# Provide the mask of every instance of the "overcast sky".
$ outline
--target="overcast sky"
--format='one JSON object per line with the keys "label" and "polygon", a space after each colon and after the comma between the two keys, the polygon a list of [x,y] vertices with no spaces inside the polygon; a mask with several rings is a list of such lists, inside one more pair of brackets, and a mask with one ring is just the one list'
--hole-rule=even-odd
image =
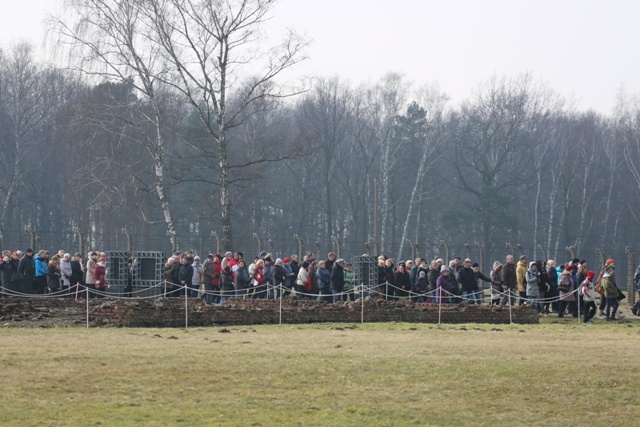
{"label": "overcast sky", "polygon": [[[620,87],[636,95],[640,89],[640,0],[301,0],[280,0],[271,25],[275,27],[291,26],[306,34],[313,41],[308,53],[310,59],[298,69],[299,73],[343,76],[354,84],[374,81],[389,71],[401,72],[417,84],[436,83],[456,102],[470,96],[475,85],[495,75],[515,76],[523,72],[528,72],[568,98],[574,99],[580,110],[593,109],[605,113],[611,113]],[[60,8],[63,0],[0,0],[0,45],[6,47],[13,42],[24,39],[40,44],[43,32],[43,20],[47,13]]]}

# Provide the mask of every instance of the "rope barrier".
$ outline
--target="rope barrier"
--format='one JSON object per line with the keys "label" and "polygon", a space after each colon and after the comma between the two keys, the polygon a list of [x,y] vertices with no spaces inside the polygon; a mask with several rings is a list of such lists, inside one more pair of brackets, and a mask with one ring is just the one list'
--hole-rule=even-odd
{"label": "rope barrier", "polygon": [[[160,288],[165,290],[159,294],[144,296],[123,296],[110,293],[104,288],[96,289],[80,284],[74,285],[58,291],[45,294],[30,294],[17,291],[0,286],[0,291],[5,295],[26,298],[44,298],[77,297],[80,292],[85,293],[86,303],[86,327],[90,328],[90,309],[89,300],[99,297],[122,300],[145,300],[184,296],[185,302],[185,329],[188,329],[189,306],[188,308],[189,292],[197,288],[167,281],[163,281],[127,294],[139,294]],[[448,298],[461,298],[464,303],[467,298],[475,302],[476,295],[484,295],[485,290],[479,290],[463,295],[457,295],[440,287],[422,293],[411,290],[405,290],[390,283],[386,282],[368,287],[369,292],[384,298],[410,298],[423,297],[433,299],[438,305],[438,325],[442,320],[442,306]],[[288,288],[281,283],[277,285],[262,285],[244,289],[249,296],[249,289],[265,295],[262,299],[279,299],[279,324],[282,324],[283,302],[285,293],[289,292],[302,297],[319,300],[324,297],[329,297],[339,296],[341,300],[346,295],[359,295],[361,302],[361,323],[364,323],[364,305],[367,289],[363,284],[354,286],[353,290],[323,294],[296,291],[295,288]],[[206,290],[201,292],[198,298],[206,300],[206,296],[237,297],[235,288],[231,290]],[[534,298],[533,302],[543,304],[560,301],[579,292],[577,288],[572,291],[548,298]],[[511,288],[503,292],[497,292],[492,288],[491,300],[507,297],[515,299],[517,297]],[[401,290],[407,296],[399,296],[378,291],[382,288]],[[510,323],[514,323],[512,311],[514,304],[509,303],[509,310]],[[171,286],[171,290],[166,289]]]}

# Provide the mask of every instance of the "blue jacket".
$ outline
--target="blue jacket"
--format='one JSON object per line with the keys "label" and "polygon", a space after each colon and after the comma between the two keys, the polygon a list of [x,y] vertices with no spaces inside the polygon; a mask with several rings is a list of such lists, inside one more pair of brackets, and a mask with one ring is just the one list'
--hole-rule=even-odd
{"label": "blue jacket", "polygon": [[47,264],[46,260],[41,259],[39,254],[35,254],[35,263],[36,277],[46,276],[47,274]]}
{"label": "blue jacket", "polygon": [[331,273],[325,268],[319,268],[316,273],[318,278],[318,288],[321,289],[328,289],[330,286],[330,279]]}

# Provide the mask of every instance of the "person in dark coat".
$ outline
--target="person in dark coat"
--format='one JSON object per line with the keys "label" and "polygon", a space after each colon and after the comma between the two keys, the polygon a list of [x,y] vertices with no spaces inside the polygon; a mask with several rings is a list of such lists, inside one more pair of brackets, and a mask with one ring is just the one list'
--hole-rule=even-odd
{"label": "person in dark coat", "polygon": [[436,260],[431,263],[431,265],[427,274],[427,279],[429,286],[429,297],[426,302],[433,303],[435,300],[435,292],[437,288],[437,280],[440,275],[440,271],[441,269],[442,263]]}
{"label": "person in dark coat", "polygon": [[331,282],[331,288],[333,292],[333,302],[335,303],[342,300],[342,294],[344,290],[344,286],[345,282],[344,277],[344,267],[345,263],[344,259],[338,259],[334,264],[331,274],[330,280]]}
{"label": "person in dark coat", "polygon": [[233,280],[231,271],[231,267],[228,265],[222,269],[222,272],[220,278],[221,295],[220,306],[231,297],[235,295],[235,289],[233,284]]}
{"label": "person in dark coat", "polygon": [[235,273],[235,281],[234,285],[235,289],[235,295],[243,298],[248,295],[248,290],[250,286],[250,276],[247,269],[246,264],[244,260],[239,260],[238,267]]}
{"label": "person in dark coat", "polygon": [[415,283],[412,288],[413,293],[416,294],[413,301],[420,303],[424,303],[428,290],[428,286],[427,276],[425,271],[420,271],[417,278]]}
{"label": "person in dark coat", "polygon": [[2,279],[3,293],[6,295],[14,295],[14,292],[19,291],[16,288],[14,283],[17,283],[17,277],[19,264],[19,260],[17,259],[17,255],[14,251],[14,254],[4,255],[2,261],[0,265],[0,269],[2,269]]}
{"label": "person in dark coat", "polygon": [[192,288],[193,267],[191,265],[187,256],[180,257],[179,278],[179,282],[181,286],[188,288],[189,297],[193,298],[197,298],[198,290]]}
{"label": "person in dark coat", "polygon": [[482,283],[480,288],[478,285],[478,281],[481,280],[485,282],[491,283],[491,279],[487,277],[480,271],[480,267],[478,263],[474,263],[472,266],[474,273],[474,277],[476,285],[476,288],[479,293],[477,294],[481,303],[483,302],[484,292],[484,286]]}
{"label": "person in dark coat", "polygon": [[462,294],[463,300],[471,304],[480,303],[481,301],[478,292],[478,288],[477,283],[470,259],[465,259],[463,266],[460,270],[458,274],[458,282],[462,289]]}
{"label": "person in dark coat", "polygon": [[283,259],[277,258],[274,265],[272,269],[272,282],[274,289],[276,299],[280,297],[284,290],[284,284],[286,277],[286,272],[283,266]]}
{"label": "person in dark coat", "polygon": [[400,263],[394,275],[394,293],[397,298],[402,298],[408,296],[411,289],[411,283],[410,274],[405,271],[405,264]]}
{"label": "person in dark coat", "polygon": [[35,268],[34,252],[32,248],[27,249],[25,256],[20,260],[18,271],[22,277],[22,281],[21,292],[29,294],[34,294]]}
{"label": "person in dark coat", "polygon": [[70,277],[70,283],[71,285],[70,292],[75,295],[79,295],[82,290],[84,276],[84,272],[82,266],[82,256],[80,253],[76,253],[73,258],[71,262],[72,273]]}
{"label": "person in dark coat", "polygon": [[48,288],[50,293],[54,293],[59,291],[61,286],[60,282],[61,276],[59,265],[59,261],[57,257],[53,257],[49,262],[47,272],[47,280]]}
{"label": "person in dark coat", "polygon": [[505,263],[503,269],[503,289],[506,293],[503,298],[501,305],[506,305],[508,301],[511,306],[515,303],[515,289],[517,285],[517,280],[516,269],[513,255],[507,255]]}

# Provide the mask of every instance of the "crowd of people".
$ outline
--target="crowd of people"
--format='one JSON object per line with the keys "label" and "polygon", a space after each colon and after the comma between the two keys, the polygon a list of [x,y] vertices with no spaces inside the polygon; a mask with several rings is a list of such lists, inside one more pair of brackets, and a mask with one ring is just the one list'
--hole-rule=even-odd
{"label": "crowd of people", "polygon": [[20,250],[13,252],[4,250],[0,264],[0,290],[3,297],[46,294],[83,296],[85,287],[89,289],[91,297],[100,298],[105,297],[108,284],[107,277],[107,255],[103,252],[91,252],[85,261],[80,253],[72,255],[62,250],[52,256],[48,250],[40,250],[37,254],[31,249],[27,249],[24,253]]}
{"label": "crowd of people", "polygon": [[177,253],[167,259],[163,270],[167,296],[182,296],[187,289],[190,297],[202,297],[207,304],[222,304],[231,297],[259,299],[274,299],[294,293],[300,298],[310,298],[330,302],[335,302],[345,299],[354,299],[353,269],[351,264],[342,259],[338,259],[335,253],[329,253],[326,260],[316,260],[313,253],[305,254],[301,262],[296,254],[282,258],[276,258],[263,251],[248,264],[242,252],[227,252],[223,255],[217,254],[209,254],[204,262],[190,251],[183,253]]}
{"label": "crowd of people", "polygon": [[[469,259],[454,258],[446,265],[440,256],[428,263],[423,257],[396,263],[393,259],[382,256],[377,257],[377,283],[355,283],[353,265],[330,252],[325,260],[317,260],[314,253],[305,254],[300,262],[296,254],[277,259],[263,251],[248,264],[242,253],[209,254],[203,262],[193,251],[177,252],[168,258],[164,267],[164,291],[169,298],[186,295],[195,298],[203,298],[207,304],[222,304],[231,297],[275,299],[294,293],[300,298],[315,299],[333,303],[365,297],[384,299],[409,298],[417,303],[482,304],[484,300],[484,282],[491,284],[491,305],[530,305],[541,315],[555,313],[561,318],[568,314],[575,317],[581,312],[585,324],[591,324],[596,314],[609,321],[616,319],[620,300],[626,297],[616,284],[614,259],[608,259],[598,273],[589,269],[586,261],[576,258],[560,266],[554,260],[530,262],[524,254],[516,263],[513,255],[507,255],[504,263],[496,260],[488,277]],[[83,296],[81,290],[88,289],[90,297],[104,298],[108,286],[107,253],[91,252],[86,260],[78,252],[72,256],[62,250],[52,256],[48,251],[27,249],[24,253],[20,251],[4,251],[0,264],[1,296],[48,293]],[[129,260],[127,285],[124,290],[126,296],[131,296],[136,262]],[[640,293],[640,265],[635,274],[635,284]],[[632,310],[635,316],[640,308],[640,298]],[[596,303],[598,293],[600,298],[598,307]]]}

